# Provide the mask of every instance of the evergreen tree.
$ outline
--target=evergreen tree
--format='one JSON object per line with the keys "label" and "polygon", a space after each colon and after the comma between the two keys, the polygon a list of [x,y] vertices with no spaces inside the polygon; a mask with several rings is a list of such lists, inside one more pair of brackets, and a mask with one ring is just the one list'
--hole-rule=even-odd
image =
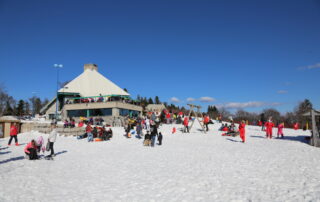
{"label": "evergreen tree", "polygon": [[154,103],[151,97],[150,97],[148,101],[148,104],[154,104]]}
{"label": "evergreen tree", "polygon": [[160,100],[158,96],[155,96],[155,104],[161,104]]}
{"label": "evergreen tree", "polygon": [[30,115],[30,105],[28,101],[25,101],[25,107],[24,111],[26,115]]}
{"label": "evergreen tree", "polygon": [[24,100],[19,100],[18,105],[16,109],[16,115],[21,116],[23,116],[25,113],[25,104]]}
{"label": "evergreen tree", "polygon": [[210,117],[214,118],[218,116],[219,114],[219,113],[218,109],[214,106],[208,106],[207,112]]}
{"label": "evergreen tree", "polygon": [[6,106],[3,114],[6,115],[14,115],[14,112],[12,107],[9,102],[8,100],[6,103]]}
{"label": "evergreen tree", "polygon": [[298,121],[300,125],[300,126],[304,127],[310,118],[311,117],[307,117],[303,116],[303,114],[310,111],[313,107],[312,103],[307,99],[303,100],[305,101],[299,103],[297,107],[295,107],[295,113],[297,120],[295,121]]}

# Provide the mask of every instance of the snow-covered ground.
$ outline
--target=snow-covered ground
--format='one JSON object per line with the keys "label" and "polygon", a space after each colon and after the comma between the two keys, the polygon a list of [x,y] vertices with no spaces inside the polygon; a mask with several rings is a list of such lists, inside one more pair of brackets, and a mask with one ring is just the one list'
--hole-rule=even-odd
{"label": "snow-covered ground", "polygon": [[[123,128],[114,128],[114,137],[111,141],[89,143],[85,140],[78,140],[73,137],[58,137],[55,147],[56,156],[54,160],[43,160],[30,161],[25,159],[23,149],[26,143],[32,139],[41,135],[48,136],[35,132],[25,133],[18,136],[21,146],[7,146],[8,139],[0,139],[0,201],[135,201],[139,202],[148,201],[270,201],[320,201],[320,148],[312,147],[302,141],[304,136],[310,136],[308,131],[285,129],[286,139],[264,139],[265,135],[258,127],[246,126],[247,143],[242,144],[239,137],[224,137],[217,129],[221,124],[210,125],[210,133],[204,134],[198,130],[199,125],[195,124],[190,134],[183,134],[179,131],[175,134],[171,134],[173,125],[163,125],[160,129],[164,136],[163,145],[152,148],[142,146],[142,141],[135,138],[128,139],[123,136]],[[175,125],[179,129],[181,125]]]}

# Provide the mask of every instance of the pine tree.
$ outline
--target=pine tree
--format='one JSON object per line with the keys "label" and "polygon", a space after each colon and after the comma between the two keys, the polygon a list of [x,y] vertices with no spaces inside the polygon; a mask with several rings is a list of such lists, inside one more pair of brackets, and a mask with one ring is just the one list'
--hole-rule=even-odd
{"label": "pine tree", "polygon": [[26,115],[30,115],[30,105],[28,101],[25,101],[25,109],[24,110]]}
{"label": "pine tree", "polygon": [[155,104],[161,104],[160,100],[158,96],[155,96]]}
{"label": "pine tree", "polygon": [[148,101],[148,104],[154,104],[154,103],[151,97],[150,97]]}
{"label": "pine tree", "polygon": [[16,109],[16,115],[21,116],[23,116],[25,113],[25,102],[23,100],[19,100],[18,105]]}
{"label": "pine tree", "polygon": [[6,103],[6,106],[3,114],[6,115],[14,115],[13,109],[10,104],[8,100]]}

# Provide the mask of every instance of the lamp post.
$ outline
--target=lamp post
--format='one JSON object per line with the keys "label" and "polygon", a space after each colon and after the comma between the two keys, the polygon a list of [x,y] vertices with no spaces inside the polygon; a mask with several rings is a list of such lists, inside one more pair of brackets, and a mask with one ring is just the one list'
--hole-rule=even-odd
{"label": "lamp post", "polygon": [[35,115],[35,107],[36,93],[38,93],[34,91],[33,93],[32,91],[33,96],[32,97],[33,101],[32,106],[32,115],[34,119]]}
{"label": "lamp post", "polygon": [[63,67],[63,65],[61,64],[54,64],[54,68],[58,69],[57,70],[57,82],[56,97],[56,107],[55,118],[57,122],[58,120],[58,106],[59,102],[58,98],[59,84],[59,69]]}

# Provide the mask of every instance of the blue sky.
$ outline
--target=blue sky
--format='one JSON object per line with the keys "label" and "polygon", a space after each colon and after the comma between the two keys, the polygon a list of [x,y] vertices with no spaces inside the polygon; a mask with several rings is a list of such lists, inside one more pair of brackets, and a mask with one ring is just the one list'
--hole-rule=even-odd
{"label": "blue sky", "polygon": [[56,63],[65,65],[60,72],[60,81],[72,80],[82,72],[84,63],[96,63],[99,67],[99,72],[123,88],[127,88],[134,99],[137,94],[148,97],[159,96],[161,100],[185,106],[188,98],[194,98],[194,103],[201,104],[205,109],[209,104],[227,107],[231,111],[237,108],[258,112],[265,108],[273,107],[282,112],[292,111],[299,101],[309,98],[316,108],[320,108],[319,80],[320,72],[320,0],[263,0],[259,1],[221,0],[168,0],[124,1],[120,0],[108,1],[66,1],[60,0],[50,1],[0,0],[0,82],[4,84],[9,94],[18,99],[26,99],[34,95],[50,99],[55,96],[56,84],[56,71],[52,65]]}

